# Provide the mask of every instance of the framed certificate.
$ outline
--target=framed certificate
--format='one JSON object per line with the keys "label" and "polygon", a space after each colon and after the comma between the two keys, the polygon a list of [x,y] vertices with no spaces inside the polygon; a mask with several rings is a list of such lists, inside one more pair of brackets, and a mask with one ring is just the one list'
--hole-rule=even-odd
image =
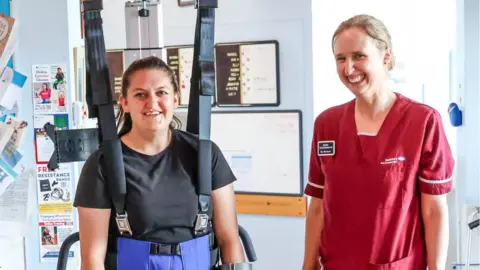
{"label": "framed certificate", "polygon": [[279,58],[279,46],[277,40],[271,41],[244,42],[238,43],[223,43],[215,45],[216,93],[216,102],[218,107],[245,106],[278,106],[280,102]]}

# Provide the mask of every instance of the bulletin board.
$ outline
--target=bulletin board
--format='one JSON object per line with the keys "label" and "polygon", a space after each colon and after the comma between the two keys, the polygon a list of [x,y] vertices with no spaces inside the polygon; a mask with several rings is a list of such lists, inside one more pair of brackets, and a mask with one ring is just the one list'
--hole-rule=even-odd
{"label": "bulletin board", "polygon": [[122,78],[125,68],[125,59],[124,54],[125,54],[123,50],[107,50],[106,53],[108,67],[110,84],[112,91],[112,95],[114,102],[114,104],[118,104],[121,95],[122,83]]}
{"label": "bulletin board", "polygon": [[303,190],[302,131],[301,111],[295,110],[285,110],[279,111],[268,110],[264,111],[217,111],[212,113],[211,124],[211,140],[219,146],[238,180],[234,185],[237,194],[245,194],[289,196],[303,196]]}
{"label": "bulletin board", "polygon": [[279,44],[277,40],[271,41],[264,41],[233,43],[220,43],[215,45],[216,79],[216,102],[219,107],[232,106],[278,106],[280,102],[279,56]]}
{"label": "bulletin board", "polygon": [[[180,45],[178,46],[171,46],[165,47],[164,52],[163,59],[165,59],[168,66],[172,69],[175,74],[180,91],[180,96],[179,107],[184,108],[188,107],[190,93],[192,72],[193,60],[194,49],[193,45]],[[212,96],[212,106],[216,105],[215,104],[215,98],[216,97]]]}

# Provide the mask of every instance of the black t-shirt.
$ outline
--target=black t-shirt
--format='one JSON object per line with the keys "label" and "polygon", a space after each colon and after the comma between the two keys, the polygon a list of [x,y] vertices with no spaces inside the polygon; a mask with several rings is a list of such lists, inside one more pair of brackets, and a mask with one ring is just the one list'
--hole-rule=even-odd
{"label": "black t-shirt", "polygon": [[[135,151],[122,143],[122,148],[127,188],[125,207],[129,217],[129,221],[135,238],[166,243],[176,243],[194,238],[193,231],[194,222],[198,211],[197,178],[197,166],[198,136],[179,130],[173,130],[171,143],[164,151],[155,155],[146,155]],[[96,150],[86,161],[82,169],[79,179],[74,203],[75,207],[102,208],[112,209],[110,224],[110,235],[113,241],[119,234],[114,218],[115,212],[107,188],[101,164],[108,161],[104,160],[100,150]],[[220,188],[235,181],[236,179],[218,146],[212,142],[212,190]]]}

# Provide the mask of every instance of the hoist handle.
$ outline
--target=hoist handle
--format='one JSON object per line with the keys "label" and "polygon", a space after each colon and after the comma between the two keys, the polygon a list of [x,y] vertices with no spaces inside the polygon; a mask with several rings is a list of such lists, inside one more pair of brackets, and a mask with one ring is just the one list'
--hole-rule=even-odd
{"label": "hoist handle", "polygon": [[248,233],[243,227],[239,225],[238,227],[239,231],[239,235],[242,241],[247,258],[249,262],[255,262],[257,259],[257,257],[254,246]]}
{"label": "hoist handle", "polygon": [[80,233],[76,232],[67,237],[62,244],[60,249],[59,252],[59,256],[57,262],[57,270],[65,270],[67,269],[68,255],[69,255],[71,246],[76,242],[79,241],[79,234]]}

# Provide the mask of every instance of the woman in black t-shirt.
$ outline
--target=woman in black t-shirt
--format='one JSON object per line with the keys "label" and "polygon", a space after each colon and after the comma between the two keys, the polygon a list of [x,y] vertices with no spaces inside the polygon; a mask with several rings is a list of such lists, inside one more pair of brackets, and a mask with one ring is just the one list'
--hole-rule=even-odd
{"label": "woman in black t-shirt", "polygon": [[[125,205],[134,239],[163,243],[177,243],[194,239],[193,228],[198,211],[197,176],[197,162],[198,140],[197,136],[177,129],[179,121],[173,114],[179,103],[180,90],[172,70],[158,57],[148,57],[132,63],[123,76],[118,123],[122,125],[119,135],[121,140],[127,188]],[[99,149],[84,163],[78,184],[74,205],[78,209],[80,225],[79,231],[82,254],[82,269],[103,269],[108,245],[108,251],[115,249],[116,239],[119,235],[114,218],[115,213],[107,188],[104,172],[101,165],[106,161]],[[222,263],[237,263],[245,261],[242,247],[239,240],[233,183],[236,179],[218,146],[212,142],[212,183],[213,227],[221,252]]]}

